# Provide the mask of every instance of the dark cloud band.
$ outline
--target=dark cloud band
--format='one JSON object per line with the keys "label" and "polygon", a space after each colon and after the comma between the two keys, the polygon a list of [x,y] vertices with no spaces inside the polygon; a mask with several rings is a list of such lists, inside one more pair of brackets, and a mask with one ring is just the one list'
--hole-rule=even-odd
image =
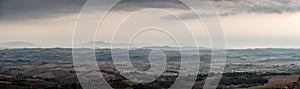
{"label": "dark cloud band", "polygon": [[261,13],[265,14],[272,13],[290,13],[299,12],[300,10],[300,0],[220,0],[222,1],[218,1],[214,2],[214,4],[217,9],[219,14],[222,15],[228,15],[244,13]]}
{"label": "dark cloud band", "polygon": [[[57,17],[66,15],[70,14],[79,13],[86,0],[0,0],[0,22],[13,21],[25,20],[32,19],[40,19]],[[223,16],[232,15],[243,13],[264,13],[262,14],[271,13],[291,13],[300,11],[300,0],[212,0],[219,14]],[[117,6],[113,8],[113,11],[128,11],[139,10],[145,8],[165,8],[184,9],[188,9],[188,7],[178,0],[122,0]],[[187,13],[180,16],[189,19],[194,19],[193,15]]]}
{"label": "dark cloud band", "polygon": [[85,2],[85,0],[0,0],[0,20],[1,22],[10,21],[14,21],[32,19],[40,19],[52,17],[57,17],[62,16],[67,14],[78,13]]}

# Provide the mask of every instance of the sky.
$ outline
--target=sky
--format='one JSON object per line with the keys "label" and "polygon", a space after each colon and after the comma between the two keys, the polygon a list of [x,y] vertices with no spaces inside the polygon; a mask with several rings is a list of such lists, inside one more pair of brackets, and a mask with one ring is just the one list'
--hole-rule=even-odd
{"label": "sky", "polygon": [[[227,48],[300,48],[300,40],[300,26],[298,25],[300,22],[300,0],[214,0],[213,3],[219,16],[219,19],[225,33],[227,44],[226,43]],[[71,47],[74,28],[82,7],[86,1],[84,0],[0,0],[0,42],[21,41],[33,43],[43,47]],[[124,43],[128,39],[127,35],[139,29],[132,29],[132,28],[151,24],[156,25],[166,25],[169,31],[174,32],[175,36],[181,39],[191,39],[189,35],[186,35],[189,31],[174,24],[179,23],[177,19],[167,11],[173,12],[187,24],[191,26],[191,32],[201,47],[209,47],[209,37],[207,33],[198,18],[192,13],[187,6],[183,5],[179,0],[123,0],[120,4],[113,8],[108,14],[101,25],[103,27],[96,33],[97,35],[96,40],[110,42],[112,42],[113,34],[122,18],[128,17],[128,21],[124,24],[120,25],[120,31],[116,40],[119,43]],[[169,35],[156,30],[158,28],[149,28],[150,30],[138,34],[134,39],[130,38],[133,44],[162,45],[176,45],[176,41]],[[181,42],[182,42],[188,46],[194,42],[191,40],[176,40]],[[105,12],[105,10],[100,10],[96,13],[90,13],[91,16]],[[134,12],[139,11],[129,17],[130,13]],[[97,4],[93,7],[97,8]],[[158,9],[165,9],[163,10],[156,10]],[[104,1],[103,3],[108,3]]]}

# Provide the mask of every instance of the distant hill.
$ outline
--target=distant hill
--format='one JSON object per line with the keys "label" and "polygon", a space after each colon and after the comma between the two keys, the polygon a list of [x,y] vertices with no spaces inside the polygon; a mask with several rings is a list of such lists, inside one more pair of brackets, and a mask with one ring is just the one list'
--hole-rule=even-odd
{"label": "distant hill", "polygon": [[[141,47],[144,49],[153,49],[160,50],[158,49],[163,50],[179,50],[180,49],[179,47],[165,46],[147,46],[145,47]],[[181,51],[182,50],[198,50],[196,49],[201,50],[209,50],[209,48],[200,47],[196,48],[198,47],[185,46],[183,47],[181,47]]]}
{"label": "distant hill", "polygon": [[150,49],[163,50],[178,50],[179,48],[178,47],[164,46],[145,46],[147,47],[142,47],[142,49]]}
{"label": "distant hill", "polygon": [[0,49],[3,48],[3,49],[6,48],[28,48],[26,47],[30,48],[33,47],[37,47],[37,45],[29,42],[17,41],[13,41],[15,42],[0,42]]}
{"label": "distant hill", "polygon": [[[127,48],[128,46],[128,44],[126,43],[112,43],[101,41],[95,41],[95,49],[96,48],[111,48],[111,45],[114,45],[115,48]],[[132,45],[129,47],[132,49],[138,48],[145,49],[154,49],[159,50],[157,49],[166,50],[179,50],[179,47],[167,46],[143,46],[146,44],[135,44],[134,46]],[[181,48],[183,49],[182,50],[208,50],[209,48],[200,47],[196,48],[198,47],[185,46]],[[94,43],[93,41],[89,41],[91,42],[88,42],[84,44],[78,46],[78,47],[89,48],[93,47]]]}
{"label": "distant hill", "polygon": [[[111,43],[102,41],[95,41],[95,47],[98,48],[110,48],[112,44],[114,45],[112,46],[119,48],[123,48],[127,47],[128,44],[124,43]],[[94,41],[91,41],[84,44],[78,46],[81,47],[88,48],[93,47],[94,43]]]}

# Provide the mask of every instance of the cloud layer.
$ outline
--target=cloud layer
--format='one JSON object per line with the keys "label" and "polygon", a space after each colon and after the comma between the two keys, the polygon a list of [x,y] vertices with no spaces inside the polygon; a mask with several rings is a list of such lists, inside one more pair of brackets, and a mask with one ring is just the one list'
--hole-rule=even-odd
{"label": "cloud layer", "polygon": [[57,17],[62,16],[68,14],[78,13],[85,2],[85,0],[0,0],[0,22],[7,21],[14,21],[32,19],[40,19],[52,17]]}
{"label": "cloud layer", "polygon": [[215,7],[216,7],[219,14],[224,16],[225,15],[230,15],[244,13],[260,13],[264,14],[273,13],[290,13],[299,12],[300,10],[300,0],[220,0],[214,2]]}
{"label": "cloud layer", "polygon": [[[0,22],[11,21],[25,20],[32,19],[40,19],[57,17],[66,15],[71,14],[78,13],[86,1],[87,0],[0,0]],[[278,13],[292,13],[300,11],[300,0],[212,0],[216,8],[218,13],[222,16],[234,15],[244,13],[259,13],[263,14]],[[128,11],[139,10],[143,8],[162,8],[185,9],[189,9],[183,3],[178,0],[122,0],[117,6],[113,8],[113,11]],[[187,19],[191,19],[195,18],[189,13],[184,13],[180,15]]]}
{"label": "cloud layer", "polygon": [[184,9],[188,9],[188,7],[184,5],[181,1],[177,0],[123,0],[117,4],[112,10],[115,11],[132,11],[139,10],[145,8],[167,8]]}
{"label": "cloud layer", "polygon": [[[215,7],[217,14],[221,16],[226,16],[249,13],[266,14],[274,14],[291,13],[295,13],[300,11],[300,0],[213,0],[213,4]],[[189,12],[182,13],[178,15],[180,18],[185,19],[194,19],[199,18],[191,11],[187,11]],[[204,12],[204,13],[201,14],[201,16],[209,16],[213,13],[208,13],[208,14]],[[172,19],[171,16],[165,16],[167,17],[163,17],[163,18]]]}

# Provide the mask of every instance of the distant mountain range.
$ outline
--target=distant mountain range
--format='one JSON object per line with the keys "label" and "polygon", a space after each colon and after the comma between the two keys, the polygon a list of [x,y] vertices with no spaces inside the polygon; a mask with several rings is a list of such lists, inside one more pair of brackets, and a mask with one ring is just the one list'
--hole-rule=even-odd
{"label": "distant mountain range", "polygon": [[[35,44],[30,42],[18,41],[12,41],[10,42],[0,42],[0,49],[13,48],[36,48],[41,46]],[[164,50],[178,50],[180,49],[179,47],[169,46],[154,46],[142,44],[135,44],[134,46],[132,45],[129,47],[132,49],[154,49],[159,50],[157,49]],[[128,48],[128,44],[126,43],[112,43],[101,41],[95,41],[95,48],[111,48],[111,46],[112,44],[114,48]],[[75,46],[77,47],[82,48],[90,48],[94,47],[94,41],[92,41],[79,45]],[[196,47],[185,46],[180,48],[184,50],[194,50],[198,48]],[[207,48],[199,47],[198,49],[209,49]],[[47,48],[46,46],[45,48]]]}
{"label": "distant mountain range", "polygon": [[125,43],[110,43],[102,41],[97,41],[93,42],[95,41],[91,41],[86,43],[85,43],[81,45],[78,45],[78,47],[89,48],[94,47],[94,45],[93,47],[94,43],[96,48],[111,48],[111,45],[113,44],[114,47],[119,48],[123,48],[127,47],[128,44]]}
{"label": "distant mountain range", "polygon": [[0,49],[9,48],[28,48],[37,47],[37,45],[33,43],[29,42],[18,41],[15,41],[11,42],[0,42]]}
{"label": "distant mountain range", "polygon": [[[112,43],[101,41],[95,41],[95,48],[111,48],[111,45],[114,45],[115,48],[127,48],[128,46],[128,44],[126,43]],[[141,44],[139,45],[131,46],[132,49],[140,48],[141,49],[154,49],[159,50],[157,49],[164,50],[177,50],[181,49],[178,47],[168,46],[144,46]],[[197,48],[198,47],[185,46],[183,47],[181,47],[182,50],[196,50],[194,49],[202,50],[206,50],[210,48],[199,47]],[[78,46],[80,47],[87,48],[89,48],[93,47],[94,42],[92,41],[88,42],[84,44]]]}
{"label": "distant mountain range", "polygon": [[200,47],[196,48],[198,47],[185,46],[180,48],[179,47],[165,46],[147,46],[145,47],[141,47],[144,49],[149,49],[164,50],[197,50],[195,49],[202,50],[208,50],[209,48]]}

